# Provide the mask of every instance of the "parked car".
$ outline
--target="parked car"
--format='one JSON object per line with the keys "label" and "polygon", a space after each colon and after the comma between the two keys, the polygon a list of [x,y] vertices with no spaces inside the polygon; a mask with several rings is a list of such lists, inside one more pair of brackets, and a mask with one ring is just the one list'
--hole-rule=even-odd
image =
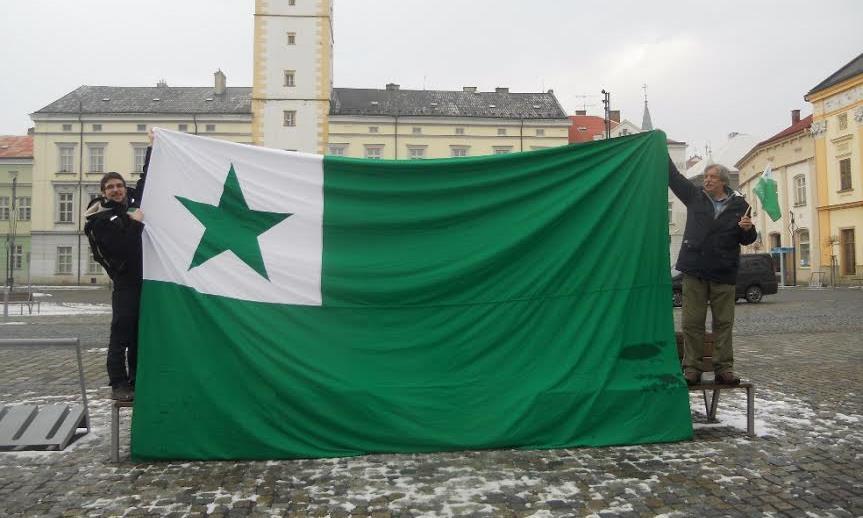
{"label": "parked car", "polygon": [[[776,294],[778,290],[777,276],[772,256],[768,254],[741,254],[736,287],[736,299],[745,299],[750,303],[759,303],[764,295]],[[682,303],[682,272],[672,276],[672,299],[674,307],[680,307]]]}

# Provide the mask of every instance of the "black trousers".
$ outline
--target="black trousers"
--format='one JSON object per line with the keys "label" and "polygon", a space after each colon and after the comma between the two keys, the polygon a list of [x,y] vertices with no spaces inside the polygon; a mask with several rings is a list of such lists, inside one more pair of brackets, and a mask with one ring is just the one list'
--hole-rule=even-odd
{"label": "black trousers", "polygon": [[138,322],[141,287],[137,285],[131,286],[115,286],[112,295],[112,318],[110,330],[110,338],[107,355],[107,370],[110,384],[113,388],[122,383],[135,384],[137,363],[138,335]]}

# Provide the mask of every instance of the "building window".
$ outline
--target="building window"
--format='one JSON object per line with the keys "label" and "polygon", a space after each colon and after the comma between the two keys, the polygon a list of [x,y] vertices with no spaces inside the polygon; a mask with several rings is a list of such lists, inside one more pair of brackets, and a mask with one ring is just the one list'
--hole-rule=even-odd
{"label": "building window", "polygon": [[10,197],[6,196],[2,196],[0,199],[0,220],[4,221],[10,219]]}
{"label": "building window", "polygon": [[504,136],[507,134],[507,130],[504,128],[498,128],[497,131],[497,135],[500,136]]}
{"label": "building window", "polygon": [[287,45],[295,45],[296,43],[296,33],[292,32],[288,32],[287,35]]}
{"label": "building window", "polygon": [[365,158],[370,159],[382,159],[382,152],[383,146],[375,145],[373,146],[368,144],[365,148]]}
{"label": "building window", "polygon": [[794,185],[794,206],[806,206],[806,179],[805,175],[796,175],[793,179]]}
{"label": "building window", "polygon": [[13,269],[21,269],[23,265],[23,245],[16,244],[12,254],[13,264]]}
{"label": "building window", "polygon": [[147,147],[142,145],[135,145],[133,148],[133,166],[132,173],[139,173],[143,172],[144,162],[145,162],[146,154]]}
{"label": "building window", "polygon": [[839,161],[840,187],[840,191],[852,190],[851,162],[851,158],[846,158]]}
{"label": "building window", "polygon": [[88,145],[89,157],[89,171],[92,172],[100,173],[104,172],[104,155],[105,145]]}
{"label": "building window", "polygon": [[296,4],[295,0],[289,0],[288,3],[289,6],[295,6]]}
{"label": "building window", "polygon": [[422,134],[422,128],[420,127],[412,127],[412,134],[417,135]]}
{"label": "building window", "polygon": [[545,130],[541,128],[537,128],[539,129],[536,129],[536,136],[538,137],[545,136]]}
{"label": "building window", "polygon": [[102,124],[93,124],[92,127],[92,131],[95,132],[101,132],[102,130]]}
{"label": "building window", "polygon": [[31,218],[31,197],[19,197],[17,201],[18,216],[18,220],[23,221],[29,221]]}
{"label": "building window", "polygon": [[424,159],[426,155],[426,146],[408,146],[408,158],[412,160]]}
{"label": "building window", "polygon": [[465,128],[461,127],[456,127],[455,130],[455,134],[458,135],[464,135],[465,133]]}
{"label": "building window", "polygon": [[67,132],[73,131],[72,130],[72,124],[62,124],[62,131]]}
{"label": "building window", "polygon": [[841,130],[847,130],[848,124],[848,120],[847,113],[842,113],[837,116],[838,124],[838,129]]}
{"label": "building window", "polygon": [[57,274],[72,274],[72,246],[63,246],[61,247],[57,247],[56,270]]}
{"label": "building window", "polygon": [[378,133],[379,129],[377,126],[370,126],[368,129],[369,133]]}
{"label": "building window", "polygon": [[512,146],[494,146],[493,149],[493,154],[498,155],[507,154],[511,153],[512,149]]}
{"label": "building window", "polygon": [[214,124],[206,124],[205,129],[206,132],[215,132],[216,130],[216,125]]}
{"label": "building window", "polygon": [[451,157],[464,157],[468,156],[468,146],[451,146]]}
{"label": "building window", "polygon": [[74,145],[59,145],[59,157],[58,172],[72,172],[74,167],[74,153],[75,149]]}
{"label": "building window", "polygon": [[856,272],[855,236],[854,229],[840,229],[840,248],[842,268],[842,273],[846,275],[854,275]]}
{"label": "building window", "polygon": [[810,267],[810,240],[809,231],[806,229],[800,229],[798,232],[798,252],[800,260],[800,266],[806,268]]}
{"label": "building window", "polygon": [[102,274],[104,270],[100,264],[96,261],[92,253],[92,251],[88,246],[88,255],[87,273],[93,275],[98,275]]}
{"label": "building window", "polygon": [[283,113],[283,126],[288,127],[296,127],[296,110],[284,110]]}
{"label": "building window", "polygon": [[188,124],[178,124],[178,131],[183,132],[188,132]]}
{"label": "building window", "polygon": [[295,87],[295,70],[284,70],[284,87]]}
{"label": "building window", "polygon": [[143,132],[147,131],[147,127],[146,124],[137,124],[137,131],[139,132]]}
{"label": "building window", "polygon": [[630,134],[629,130],[625,128],[622,128],[620,132],[620,136],[625,136]]}
{"label": "building window", "polygon": [[330,144],[328,147],[328,151],[329,155],[334,156],[344,156],[346,151],[347,145],[343,144]]}
{"label": "building window", "polygon": [[62,192],[57,194],[57,223],[73,223],[73,193],[67,192]]}

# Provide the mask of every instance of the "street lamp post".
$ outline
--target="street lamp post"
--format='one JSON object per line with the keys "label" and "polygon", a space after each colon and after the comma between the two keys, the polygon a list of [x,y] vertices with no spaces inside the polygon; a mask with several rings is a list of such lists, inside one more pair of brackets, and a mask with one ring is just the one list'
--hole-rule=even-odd
{"label": "street lamp post", "polygon": [[9,247],[7,257],[8,261],[7,280],[6,285],[11,293],[14,283],[14,264],[15,247],[17,211],[16,199],[17,181],[17,171],[10,172],[12,186],[11,203],[11,207],[9,221],[10,232]]}

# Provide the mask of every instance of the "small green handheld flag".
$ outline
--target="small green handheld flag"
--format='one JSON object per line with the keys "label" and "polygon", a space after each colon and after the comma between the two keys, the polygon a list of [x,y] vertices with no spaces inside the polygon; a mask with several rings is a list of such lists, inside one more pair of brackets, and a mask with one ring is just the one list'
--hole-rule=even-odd
{"label": "small green handheld flag", "polygon": [[777,184],[773,176],[771,166],[768,164],[759,181],[753,189],[755,193],[760,200],[764,209],[773,221],[777,221],[781,216],[781,211],[778,199]]}

